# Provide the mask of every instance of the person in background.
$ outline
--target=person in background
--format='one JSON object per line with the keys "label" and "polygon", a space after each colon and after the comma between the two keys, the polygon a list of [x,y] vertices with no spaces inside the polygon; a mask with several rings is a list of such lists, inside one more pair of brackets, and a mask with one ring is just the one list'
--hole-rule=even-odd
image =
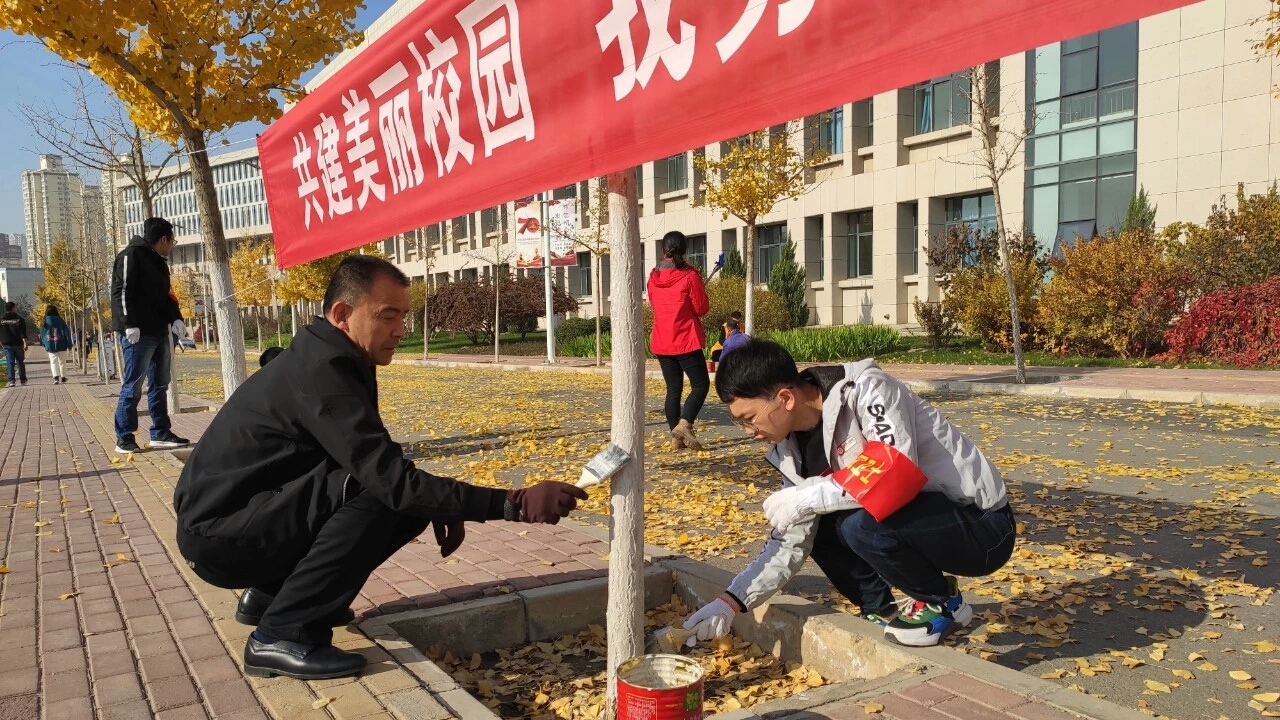
{"label": "person in background", "polygon": [[724,344],[730,333],[729,328],[729,324],[732,320],[737,323],[737,327],[740,327],[742,322],[742,312],[734,310],[730,315],[729,319],[722,323],[717,341],[711,348],[711,359],[713,363],[719,362],[722,355]]}
{"label": "person in background", "polygon": [[143,225],[143,235],[134,237],[116,257],[112,271],[111,286],[113,330],[119,333],[124,362],[122,384],[114,420],[117,453],[131,453],[141,450],[133,436],[138,427],[137,407],[144,379],[148,382],[148,410],[151,422],[151,448],[174,448],[189,445],[189,440],[172,433],[166,395],[170,380],[171,334],[185,335],[185,330],[178,304],[172,296],[170,273],[167,259],[175,244],[172,224],[162,218],[148,218]]}
{"label": "person in background", "polygon": [[5,355],[8,375],[8,387],[15,386],[15,380],[20,380],[22,385],[27,385],[27,378],[25,362],[25,350],[29,345],[27,324],[25,318],[16,311],[16,304],[11,301],[5,304],[5,314],[0,317],[0,342],[3,346]]}
{"label": "person in background", "polygon": [[722,344],[722,349],[720,355],[721,360],[729,355],[729,353],[748,344],[751,338],[742,331],[738,320],[731,318],[724,325],[727,335]]}
{"label": "person in background", "polygon": [[40,328],[40,337],[41,343],[48,355],[52,378],[55,383],[66,383],[63,354],[72,348],[70,331],[64,320],[60,317],[58,309],[50,304],[46,309],[45,315]]}
{"label": "person in background", "polygon": [[115,380],[117,379],[114,349],[114,340],[111,332],[104,332],[100,350],[103,356],[104,366],[109,380]]}
{"label": "person in background", "polygon": [[284,350],[283,348],[275,346],[266,348],[260,356],[260,367],[264,367],[271,361],[280,355]]}
{"label": "person in background", "polygon": [[[703,353],[705,335],[700,319],[709,311],[709,302],[699,270],[686,262],[687,239],[683,233],[672,231],[663,237],[664,258],[650,274],[647,285],[648,299],[655,315],[650,341],[651,352],[658,358],[666,386],[665,414],[671,433],[671,449],[678,450],[687,447],[699,451],[703,449],[696,437],[693,426],[709,392],[710,381]],[[690,379],[691,391],[681,408],[684,375]]]}

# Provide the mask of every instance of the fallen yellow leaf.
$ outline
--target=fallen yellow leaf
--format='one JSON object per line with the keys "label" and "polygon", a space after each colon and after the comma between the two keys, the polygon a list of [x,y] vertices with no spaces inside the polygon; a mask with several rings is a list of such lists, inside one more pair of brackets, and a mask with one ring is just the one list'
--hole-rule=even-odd
{"label": "fallen yellow leaf", "polygon": [[1172,669],[1172,674],[1180,678],[1190,680],[1195,678],[1194,674],[1191,671],[1183,669]]}
{"label": "fallen yellow leaf", "polygon": [[1219,668],[1211,662],[1206,662],[1196,667],[1199,669],[1208,672],[1212,672],[1217,670]]}
{"label": "fallen yellow leaf", "polygon": [[66,593],[59,596],[59,599],[64,601],[75,597],[79,595],[79,592],[74,592],[70,593]]}
{"label": "fallen yellow leaf", "polygon": [[0,565],[0,574],[6,574],[10,571],[9,570],[6,564]]}
{"label": "fallen yellow leaf", "polygon": [[335,697],[321,697],[312,703],[312,709],[318,709],[322,708],[326,706],[336,699]]}
{"label": "fallen yellow leaf", "polygon": [[1253,695],[1253,699],[1263,703],[1272,703],[1280,701],[1280,693],[1276,692],[1268,692],[1266,693],[1260,693]]}
{"label": "fallen yellow leaf", "polygon": [[124,562],[128,562],[129,558],[123,553],[117,553],[116,558],[119,561]]}
{"label": "fallen yellow leaf", "polygon": [[1229,676],[1233,679],[1239,681],[1248,681],[1253,679],[1253,676],[1248,672],[1241,670],[1234,670],[1229,672]]}
{"label": "fallen yellow leaf", "polygon": [[864,714],[875,714],[882,713],[885,709],[882,704],[875,702],[868,702],[864,707]]}
{"label": "fallen yellow leaf", "polygon": [[1144,681],[1144,685],[1150,690],[1156,692],[1171,693],[1171,690],[1169,686],[1163,683],[1153,680],[1148,679]]}

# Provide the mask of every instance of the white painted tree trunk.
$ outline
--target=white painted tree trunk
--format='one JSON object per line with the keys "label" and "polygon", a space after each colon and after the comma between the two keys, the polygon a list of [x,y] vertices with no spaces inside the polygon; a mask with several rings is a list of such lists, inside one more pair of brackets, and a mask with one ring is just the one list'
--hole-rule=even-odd
{"label": "white painted tree trunk", "polygon": [[602,276],[602,256],[598,255],[595,258],[594,276],[594,286],[596,293],[595,311],[596,337],[596,367],[602,366],[602,336],[601,317],[603,310],[605,291],[601,284]]}
{"label": "white painted tree trunk", "polygon": [[188,149],[193,182],[199,213],[211,287],[211,297],[206,299],[206,303],[212,303],[218,330],[218,347],[220,356],[225,398],[229,397],[247,377],[244,340],[229,269],[229,252],[224,233],[213,176],[203,133],[194,129],[184,134],[184,142]]}
{"label": "white painted tree trunk", "polygon": [[642,653],[644,608],[643,563],[644,416],[644,341],[639,288],[642,256],[638,224],[637,197],[634,172],[628,170],[608,177],[611,252],[614,259],[611,283],[619,292],[611,292],[612,378],[611,441],[631,454],[632,459],[611,481],[611,513],[607,619],[608,652],[607,717],[616,717],[617,687],[617,669],[620,664]]}
{"label": "white painted tree trunk", "polygon": [[745,292],[744,312],[745,334],[749,337],[754,336],[754,292],[755,288],[756,232],[755,220],[751,220],[747,224],[745,230],[744,246]]}

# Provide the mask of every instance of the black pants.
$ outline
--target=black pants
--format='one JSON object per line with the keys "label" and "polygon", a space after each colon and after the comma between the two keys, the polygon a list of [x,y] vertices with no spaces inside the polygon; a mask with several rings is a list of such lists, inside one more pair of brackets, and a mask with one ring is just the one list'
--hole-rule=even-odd
{"label": "black pants", "polygon": [[[664,407],[666,419],[670,429],[674,429],[681,419],[694,423],[704,403],[710,389],[710,381],[702,350],[696,350],[681,355],[669,356],[657,356],[660,364],[666,386],[666,397]],[[681,409],[681,398],[683,394],[683,383],[685,374],[689,377],[691,390]]]}
{"label": "black pants", "polygon": [[984,511],[974,506],[957,506],[941,493],[923,491],[910,503],[880,523],[863,509],[821,515],[811,556],[836,589],[864,612],[883,611],[895,605],[891,587],[895,587],[913,599],[941,605],[950,594],[944,574],[969,577],[986,576],[1002,567],[1011,556],[1016,538],[1016,524],[1010,506]]}
{"label": "black pants", "polygon": [[294,546],[263,550],[178,531],[180,548],[197,575],[214,586],[231,589],[255,588],[275,597],[258,626],[261,632],[274,638],[315,645],[329,645],[333,639],[329,619],[349,607],[372,572],[400,548],[424,532],[430,521],[394,512],[365,491],[344,503],[319,527],[314,539]]}

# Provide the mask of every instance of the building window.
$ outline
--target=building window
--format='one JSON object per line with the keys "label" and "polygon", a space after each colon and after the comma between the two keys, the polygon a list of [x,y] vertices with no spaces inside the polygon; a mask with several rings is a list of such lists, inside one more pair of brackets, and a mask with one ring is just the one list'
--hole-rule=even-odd
{"label": "building window", "polygon": [[706,257],[706,234],[701,235],[687,236],[687,244],[686,261],[690,264],[696,266],[704,275],[711,269],[707,266]]}
{"label": "building window", "polygon": [[971,84],[969,71],[966,70],[921,83],[915,89],[915,103],[916,133],[921,134],[945,129],[969,123],[970,118],[970,92]]}
{"label": "building window", "polygon": [[592,271],[591,264],[592,254],[589,252],[577,252],[577,270],[578,274],[577,291],[577,297],[587,297],[592,295]]}
{"label": "building window", "polygon": [[666,162],[667,193],[688,189],[688,165],[686,153],[680,153],[658,162]]}
{"label": "building window", "polygon": [[773,266],[780,260],[783,246],[786,241],[786,225],[781,223],[772,225],[756,227],[756,284],[766,284]]}
{"label": "building window", "polygon": [[871,277],[873,268],[873,212],[869,210],[847,214],[847,277],[851,279]]}
{"label": "building window", "polygon": [[984,234],[997,229],[994,198],[992,193],[981,194],[947,199],[945,203],[945,231],[949,234],[954,228],[967,227],[970,231]]}
{"label": "building window", "polygon": [[912,269],[911,274],[915,275],[919,273],[919,254],[920,248],[919,225],[919,202],[911,204],[912,222],[912,238],[913,242],[912,257]]}
{"label": "building window", "polygon": [[815,142],[815,150],[830,155],[838,155],[844,152],[843,140],[844,136],[844,106],[839,106],[827,112],[814,116]]}

